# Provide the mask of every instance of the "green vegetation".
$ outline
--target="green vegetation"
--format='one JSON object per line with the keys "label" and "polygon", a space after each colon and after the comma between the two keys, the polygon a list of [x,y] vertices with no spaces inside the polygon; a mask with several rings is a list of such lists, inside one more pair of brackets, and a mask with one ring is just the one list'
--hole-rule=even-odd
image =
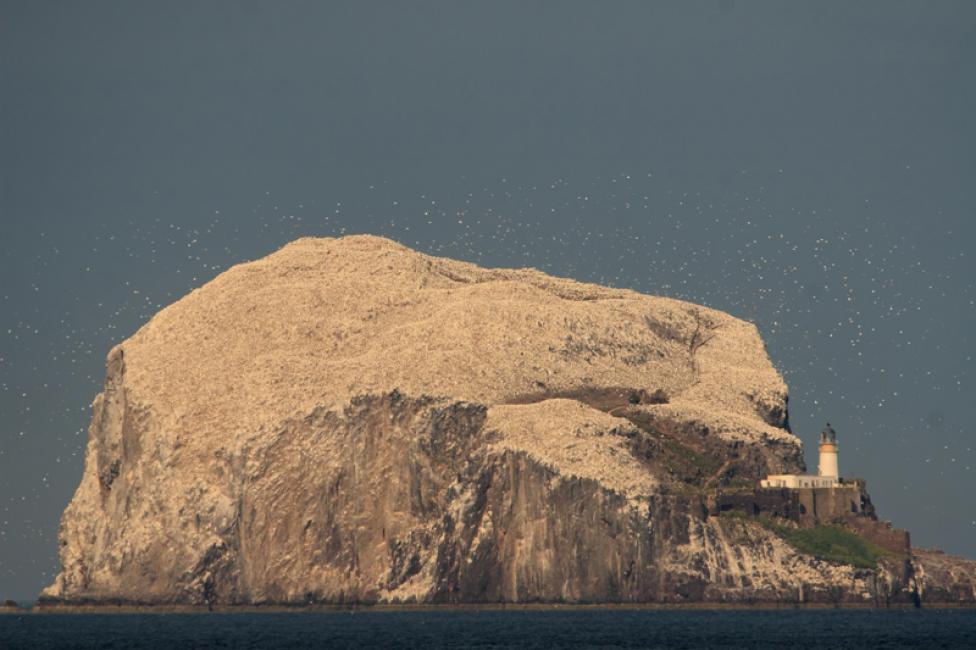
{"label": "green vegetation", "polygon": [[876,568],[878,559],[890,553],[844,527],[836,525],[821,525],[811,528],[800,528],[795,526],[782,524],[767,516],[752,517],[740,511],[729,511],[721,514],[739,519],[755,521],[781,538],[799,552],[825,561],[867,569]]}
{"label": "green vegetation", "polygon": [[655,441],[657,445],[651,444],[649,449],[639,439],[635,450],[640,456],[647,452],[646,458],[653,458],[655,462],[682,482],[699,488],[715,475],[722,467],[722,461],[708,453],[701,453],[681,440],[679,436],[663,431],[648,414],[637,411],[623,412],[622,415],[643,432],[649,440]]}
{"label": "green vegetation", "polygon": [[750,478],[734,477],[726,484],[721,486],[721,492],[728,494],[734,493],[743,494],[748,494],[753,493],[756,489],[757,481]]}
{"label": "green vegetation", "polygon": [[827,561],[868,569],[876,567],[878,559],[886,552],[849,530],[837,525],[820,525],[809,529],[805,529],[774,525],[771,530],[800,552]]}
{"label": "green vegetation", "polygon": [[707,477],[717,472],[722,464],[714,458],[697,453],[692,449],[673,438],[668,435],[657,433],[656,438],[661,441],[668,452],[673,457],[679,459],[685,464],[700,472],[703,477]]}

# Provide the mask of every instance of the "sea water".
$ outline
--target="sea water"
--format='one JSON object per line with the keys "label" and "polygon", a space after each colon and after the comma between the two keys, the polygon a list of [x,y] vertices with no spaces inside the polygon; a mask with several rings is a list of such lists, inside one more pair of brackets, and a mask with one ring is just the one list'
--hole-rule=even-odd
{"label": "sea water", "polygon": [[976,609],[871,610],[829,609],[805,610],[621,610],[617,609],[555,610],[372,611],[204,614],[29,614],[0,616],[0,649],[94,648],[101,649],[190,648],[270,649],[285,648],[657,648],[694,650],[708,648],[799,649],[942,648],[976,648]]}

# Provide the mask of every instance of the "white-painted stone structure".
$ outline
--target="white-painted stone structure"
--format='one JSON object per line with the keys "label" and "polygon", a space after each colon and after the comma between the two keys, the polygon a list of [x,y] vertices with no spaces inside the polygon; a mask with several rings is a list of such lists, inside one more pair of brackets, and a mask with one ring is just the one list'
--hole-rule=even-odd
{"label": "white-painted stone structure", "polygon": [[789,474],[777,475],[770,475],[759,482],[762,488],[787,488],[791,489],[810,488],[828,488],[836,486],[840,483],[838,456],[838,447],[836,439],[836,433],[828,422],[826,427],[821,434],[819,449],[819,463],[818,476]]}

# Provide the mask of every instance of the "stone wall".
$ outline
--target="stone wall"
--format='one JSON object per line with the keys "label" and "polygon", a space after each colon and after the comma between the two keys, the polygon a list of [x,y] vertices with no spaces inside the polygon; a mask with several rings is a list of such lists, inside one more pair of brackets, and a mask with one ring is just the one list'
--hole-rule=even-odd
{"label": "stone wall", "polygon": [[798,495],[800,513],[799,522],[802,526],[813,526],[818,524],[838,522],[852,515],[857,516],[862,514],[865,508],[864,487],[857,485],[828,488],[803,488],[794,490]]}
{"label": "stone wall", "polygon": [[752,516],[762,515],[790,520],[803,527],[831,524],[843,525],[880,547],[895,554],[907,556],[912,552],[908,531],[893,528],[890,522],[879,522],[863,481],[853,481],[841,486],[832,488],[776,489],[757,489],[747,492],[738,491],[728,492],[717,491],[707,498],[709,514],[713,516],[732,510],[740,511]]}
{"label": "stone wall", "polygon": [[754,516],[763,515],[787,519],[799,523],[801,515],[799,496],[796,490],[783,489],[759,489],[748,492],[725,492],[719,491],[709,497],[708,502],[709,514],[714,516],[724,512],[735,510]]}
{"label": "stone wall", "polygon": [[910,536],[908,531],[894,528],[890,522],[883,522],[864,517],[849,517],[843,523],[864,538],[878,546],[892,553],[907,556],[911,554]]}

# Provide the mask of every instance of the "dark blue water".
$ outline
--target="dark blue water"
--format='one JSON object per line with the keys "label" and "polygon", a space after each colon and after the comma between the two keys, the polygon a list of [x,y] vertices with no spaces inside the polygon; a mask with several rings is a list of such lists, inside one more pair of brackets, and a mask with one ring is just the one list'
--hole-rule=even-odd
{"label": "dark blue water", "polygon": [[385,648],[661,648],[690,650],[708,648],[804,649],[937,648],[976,648],[976,610],[694,610],[462,611],[283,613],[247,614],[56,615],[0,616],[0,650],[63,648],[137,649],[146,648],[226,648],[241,649],[381,647]]}

